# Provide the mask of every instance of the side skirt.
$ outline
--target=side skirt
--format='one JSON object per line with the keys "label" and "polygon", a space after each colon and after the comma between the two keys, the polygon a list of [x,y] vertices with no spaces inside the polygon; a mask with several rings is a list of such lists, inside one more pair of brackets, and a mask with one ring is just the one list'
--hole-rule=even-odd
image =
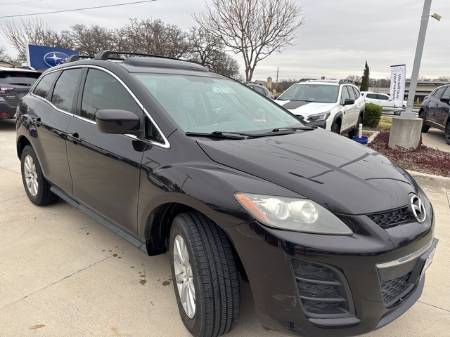
{"label": "side skirt", "polygon": [[68,195],[62,190],[56,186],[52,185],[50,188],[51,191],[63,200],[75,208],[86,214],[99,224],[101,224],[109,229],[114,233],[127,241],[134,246],[143,251],[147,253],[146,247],[145,243],[142,242],[134,237],[112,222],[99,214],[90,208],[83,205]]}

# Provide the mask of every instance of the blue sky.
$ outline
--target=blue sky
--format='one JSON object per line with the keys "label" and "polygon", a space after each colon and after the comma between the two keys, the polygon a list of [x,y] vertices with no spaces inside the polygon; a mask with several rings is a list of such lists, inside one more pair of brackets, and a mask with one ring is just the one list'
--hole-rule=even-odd
{"label": "blue sky", "polygon": [[[258,65],[254,79],[264,79],[268,76],[276,77],[276,67],[280,68],[281,79],[324,76],[338,78],[352,74],[361,75],[365,60],[369,63],[373,77],[385,78],[389,76],[389,66],[393,64],[406,63],[408,75],[411,71],[423,2],[418,0],[297,0],[302,9],[303,24],[297,32],[294,45],[285,49],[280,53],[276,53]],[[129,6],[69,13],[39,16],[40,19],[56,30],[61,30],[78,23],[89,25],[96,24],[112,28],[125,24],[129,18],[159,18],[166,22],[179,25],[182,29],[189,29],[194,23],[193,14],[204,10],[206,0],[159,0],[155,2]],[[441,22],[430,20],[420,76],[432,77],[450,76],[449,45],[450,29],[450,0],[433,0],[432,11],[444,16]],[[1,15],[28,13],[47,10],[67,9],[77,7],[100,5],[133,0],[79,0],[75,2],[66,0],[0,0]],[[0,35],[0,45],[11,51],[4,38]],[[241,63],[240,55],[233,56]]]}

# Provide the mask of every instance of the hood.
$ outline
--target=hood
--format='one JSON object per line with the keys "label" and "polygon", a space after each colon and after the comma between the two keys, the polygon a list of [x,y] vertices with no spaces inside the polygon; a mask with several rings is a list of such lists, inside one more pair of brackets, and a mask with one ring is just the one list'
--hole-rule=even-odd
{"label": "hood", "polygon": [[[297,193],[318,203],[336,213],[347,214],[363,214],[383,211],[409,205],[409,192],[415,192],[415,185],[405,172],[379,153],[346,138],[320,129],[316,129],[288,135],[241,140],[222,140],[218,141],[202,139],[197,142],[213,161],[247,173],[271,182]],[[253,191],[240,191],[250,193]]]}
{"label": "hood", "polygon": [[279,101],[279,100],[275,102],[287,109],[294,114],[298,115],[302,115],[304,117],[308,117],[308,116],[325,112],[332,110],[338,103],[320,103],[300,101]]}

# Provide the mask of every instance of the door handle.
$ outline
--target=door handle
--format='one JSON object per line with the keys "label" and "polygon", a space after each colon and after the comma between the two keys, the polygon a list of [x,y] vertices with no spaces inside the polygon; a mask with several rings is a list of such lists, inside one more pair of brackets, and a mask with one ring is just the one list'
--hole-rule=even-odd
{"label": "door handle", "polygon": [[32,118],[32,123],[37,127],[38,127],[42,126],[42,122],[40,117],[36,117],[38,118]]}

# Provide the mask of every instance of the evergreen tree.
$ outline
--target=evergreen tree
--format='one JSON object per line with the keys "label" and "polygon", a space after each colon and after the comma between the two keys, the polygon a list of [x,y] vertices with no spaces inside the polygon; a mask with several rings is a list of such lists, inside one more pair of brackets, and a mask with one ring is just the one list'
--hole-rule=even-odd
{"label": "evergreen tree", "polygon": [[362,77],[360,90],[363,91],[368,91],[369,87],[369,80],[370,72],[369,67],[366,60],[363,76]]}

